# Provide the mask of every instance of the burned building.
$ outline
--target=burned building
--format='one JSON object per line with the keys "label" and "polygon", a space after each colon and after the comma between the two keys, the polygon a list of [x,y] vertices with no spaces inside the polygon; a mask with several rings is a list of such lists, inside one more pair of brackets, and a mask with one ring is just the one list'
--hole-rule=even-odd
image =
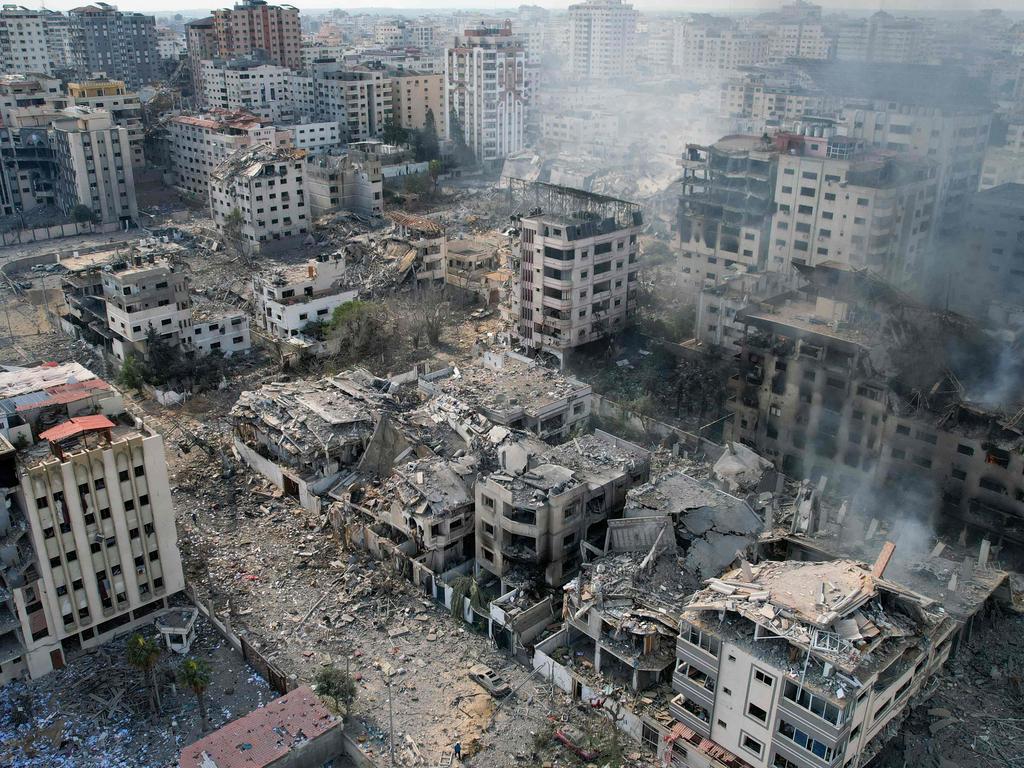
{"label": "burned building", "polygon": [[959,316],[925,308],[869,274],[840,265],[826,264],[800,270],[809,282],[802,288],[749,306],[739,316],[746,328],[740,355],[742,371],[730,380],[728,438],[747,444],[770,459],[787,475],[801,477],[827,474],[840,488],[857,489],[864,484],[903,488],[914,486],[939,497],[944,511],[956,523],[992,532],[1001,541],[1024,544],[1023,429],[1019,423],[1021,377],[1013,348]]}
{"label": "burned building", "polygon": [[590,386],[570,377],[542,366],[513,352],[488,352],[478,358],[478,364],[459,369],[446,378],[421,379],[420,388],[429,394],[450,396],[459,404],[480,414],[496,425],[530,431],[543,439],[557,442],[584,428],[590,416],[592,390]]}
{"label": "burned building", "polygon": [[318,495],[336,482],[341,471],[354,465],[361,457],[375,430],[381,411],[396,402],[390,393],[392,385],[388,380],[378,378],[362,369],[355,370],[315,381],[268,383],[258,390],[242,392],[231,412],[235,449],[246,463],[291,496],[299,499],[306,508],[314,509],[319,507]]}
{"label": "burned building", "polygon": [[685,286],[695,294],[704,288],[716,285],[731,271],[761,271],[766,266],[774,203],[779,150],[767,136],[730,135],[709,146],[688,144],[680,163],[683,173],[676,228],[678,234],[680,264]]}
{"label": "burned building", "polygon": [[607,521],[620,515],[629,487],[646,481],[651,467],[648,451],[600,431],[534,452],[520,445],[504,445],[498,451],[498,469],[481,477],[476,484],[476,530],[477,568],[501,579],[503,587],[540,583],[556,586],[565,583],[582,561],[583,544],[603,545]]}

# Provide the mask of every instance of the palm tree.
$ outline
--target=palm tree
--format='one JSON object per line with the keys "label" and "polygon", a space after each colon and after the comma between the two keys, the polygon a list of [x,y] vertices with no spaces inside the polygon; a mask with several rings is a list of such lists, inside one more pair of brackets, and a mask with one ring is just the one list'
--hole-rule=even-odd
{"label": "palm tree", "polygon": [[179,678],[182,683],[192,689],[196,696],[202,723],[202,729],[205,733],[209,726],[204,696],[210,682],[210,670],[206,662],[200,659],[189,658],[182,663],[179,674]]}
{"label": "palm tree", "polygon": [[153,640],[145,637],[140,634],[136,633],[129,637],[126,646],[126,656],[129,664],[144,674],[148,681],[151,691],[151,702],[156,712],[162,708],[159,695],[159,689],[156,679],[156,667],[161,651],[159,645]]}

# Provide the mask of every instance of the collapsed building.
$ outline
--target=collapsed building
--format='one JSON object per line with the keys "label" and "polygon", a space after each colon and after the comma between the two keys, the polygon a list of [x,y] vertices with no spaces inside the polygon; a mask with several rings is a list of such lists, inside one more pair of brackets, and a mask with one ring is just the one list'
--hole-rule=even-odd
{"label": "collapsed building", "polygon": [[599,431],[570,440],[559,446],[530,451],[529,446],[507,445],[498,449],[498,469],[480,477],[476,485],[476,567],[501,581],[502,593],[523,584],[561,586],[581,563],[586,545],[602,545],[609,518],[620,516],[629,488],[647,480],[650,470],[650,454],[640,447]]}
{"label": "collapsed building", "polygon": [[[1019,481],[1024,470],[1024,431],[1019,422],[1021,378],[1013,345],[989,335],[963,317],[927,309],[867,273],[839,265],[825,264],[799,270],[808,281],[802,288],[747,306],[739,316],[745,327],[740,358],[741,371],[730,380],[731,395],[726,407],[734,415],[727,427],[727,437],[749,445],[774,462],[786,475],[800,477],[827,474],[834,485],[852,490],[863,487],[918,488],[925,497],[937,496],[947,520],[993,534],[997,543],[1024,544],[1024,489]],[[924,342],[944,338],[942,346]]]}
{"label": "collapsed building", "polygon": [[430,219],[397,211],[387,213],[387,217],[396,225],[396,237],[389,239],[387,247],[391,258],[396,261],[399,274],[403,277],[412,270],[417,285],[444,285],[446,278],[447,248],[447,240],[443,226]]}
{"label": "collapsed building", "polygon": [[342,471],[353,466],[360,458],[375,432],[382,411],[394,407],[397,399],[391,394],[392,384],[360,368],[316,381],[269,383],[257,390],[242,392],[231,412],[235,449],[243,461],[309,509],[319,509],[319,496],[337,481]]}
{"label": "collapsed building", "polygon": [[454,400],[453,407],[463,406],[480,414],[493,424],[513,429],[528,430],[543,439],[556,442],[585,427],[588,422],[592,406],[592,389],[589,385],[540,365],[511,351],[485,351],[478,359],[478,364],[455,370],[446,378],[421,378],[419,386],[426,394],[449,397]]}

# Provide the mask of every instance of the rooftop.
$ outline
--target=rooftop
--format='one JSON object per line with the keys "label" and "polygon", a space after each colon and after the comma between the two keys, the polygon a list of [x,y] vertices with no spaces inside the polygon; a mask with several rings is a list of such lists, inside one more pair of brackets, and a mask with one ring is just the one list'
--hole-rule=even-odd
{"label": "rooftop", "polygon": [[223,726],[218,730],[182,749],[179,759],[179,768],[260,768],[271,765],[281,759],[293,749],[307,742],[318,738],[342,724],[341,719],[330,713],[317,697],[309,686],[302,686],[270,702],[265,706]]}

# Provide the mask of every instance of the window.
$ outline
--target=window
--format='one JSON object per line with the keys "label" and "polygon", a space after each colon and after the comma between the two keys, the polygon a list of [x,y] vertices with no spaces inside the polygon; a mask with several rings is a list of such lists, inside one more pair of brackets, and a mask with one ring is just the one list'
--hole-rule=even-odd
{"label": "window", "polygon": [[723,729],[727,729],[727,725],[723,720],[719,719],[718,721],[717,719],[717,725]]}
{"label": "window", "polygon": [[798,746],[810,752],[820,759],[826,762],[831,762],[835,754],[835,750],[821,742],[815,740],[805,733],[784,720],[780,720],[778,731],[779,734],[790,740]]}
{"label": "window", "polygon": [[763,749],[763,744],[747,735],[743,733],[741,744],[743,748],[758,756],[762,755]]}
{"label": "window", "polygon": [[119,476],[119,481],[124,482],[129,480],[129,474],[128,470],[123,470],[119,472],[118,478]]}
{"label": "window", "polygon": [[896,426],[896,430],[897,434],[904,435],[909,435],[911,431],[909,425],[900,424]]}
{"label": "window", "polygon": [[138,465],[134,467],[134,477],[142,477],[145,473],[145,469],[144,465]]}
{"label": "window", "polygon": [[767,722],[767,711],[753,703],[748,704],[747,715],[762,723]]}
{"label": "window", "polygon": [[758,669],[755,669],[754,674],[754,679],[759,682],[768,687],[772,687],[774,683],[774,678]]}
{"label": "window", "polygon": [[957,448],[957,452],[961,454],[969,456],[973,456],[975,452],[973,447],[962,444],[958,444]]}

